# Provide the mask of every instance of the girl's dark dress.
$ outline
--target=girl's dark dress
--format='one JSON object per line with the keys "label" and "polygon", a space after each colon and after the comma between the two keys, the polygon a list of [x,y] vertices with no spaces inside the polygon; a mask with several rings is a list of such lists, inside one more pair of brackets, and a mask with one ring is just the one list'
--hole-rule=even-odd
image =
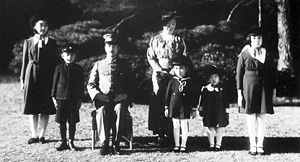
{"label": "girl's dark dress", "polygon": [[229,117],[228,113],[226,113],[226,108],[230,107],[229,106],[225,99],[224,92],[222,88],[210,89],[212,88],[210,84],[207,86],[203,87],[201,95],[201,101],[200,106],[204,107],[203,108],[202,112],[203,120],[203,125],[206,127],[226,127],[229,123],[228,119]]}
{"label": "girl's dark dress", "polygon": [[41,48],[38,47],[38,44],[34,44],[33,36],[32,37],[24,41],[23,52],[23,59],[21,73],[21,80],[24,84],[24,114],[55,114],[56,110],[52,101],[51,97],[52,81],[55,68],[59,62],[60,59],[58,55],[57,46],[56,41],[50,38],[49,38],[47,43]]}
{"label": "girl's dark dress", "polygon": [[274,113],[272,101],[273,93],[274,70],[272,68],[272,63],[267,52],[266,57],[264,64],[254,58],[250,55],[249,48],[245,48],[240,54],[237,66],[237,72],[236,76],[237,82],[237,88],[242,90],[245,101],[244,105],[240,112],[248,114],[257,113],[267,113],[272,114]]}
{"label": "girl's dark dress", "polygon": [[197,91],[196,88],[195,84],[191,78],[190,77],[184,78],[173,77],[169,82],[166,93],[166,104],[169,108],[169,112],[168,117],[172,118],[185,119],[189,119],[192,108],[192,107],[196,107],[197,103],[197,95],[195,92]]}

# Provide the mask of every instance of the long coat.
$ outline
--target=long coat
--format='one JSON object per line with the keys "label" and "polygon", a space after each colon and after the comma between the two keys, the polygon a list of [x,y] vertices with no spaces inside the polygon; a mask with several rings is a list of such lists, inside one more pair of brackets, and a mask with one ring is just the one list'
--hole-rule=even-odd
{"label": "long coat", "polygon": [[[236,76],[237,84],[237,88],[242,90],[245,101],[243,107],[240,112],[248,114],[257,113],[267,113],[272,114],[274,113],[272,100],[273,94],[274,79],[275,81],[274,74],[274,70],[272,65],[272,61],[268,53],[266,53],[265,63],[263,63],[256,59],[251,56],[250,52],[250,48],[245,47],[239,55],[239,59],[237,65],[237,71]],[[265,49],[262,50],[265,51]]]}
{"label": "long coat", "polygon": [[68,65],[64,64],[61,64],[56,67],[53,80],[52,92],[51,96],[58,100],[58,108],[57,108],[55,121],[59,123],[65,121],[67,118],[70,122],[74,123],[79,122],[79,109],[77,106],[78,101],[82,99],[83,98],[84,88],[84,80],[83,71],[82,67],[74,63],[72,63]]}
{"label": "long coat", "polygon": [[60,59],[58,55],[57,44],[55,40],[49,38],[47,43],[41,48],[38,47],[38,44],[35,44],[33,37],[32,37],[24,41],[23,50],[23,59],[20,79],[24,84],[24,104],[23,106],[24,110],[23,114],[55,114],[56,110],[53,103],[51,99],[51,95],[52,81],[55,68],[59,62]]}

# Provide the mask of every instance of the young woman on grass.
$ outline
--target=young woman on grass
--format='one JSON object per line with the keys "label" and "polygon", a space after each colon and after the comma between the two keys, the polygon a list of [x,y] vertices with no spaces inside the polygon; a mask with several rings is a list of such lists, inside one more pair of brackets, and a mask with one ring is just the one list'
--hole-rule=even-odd
{"label": "young woman on grass", "polygon": [[[30,20],[30,25],[32,28],[35,35],[30,38],[25,40],[23,47],[23,59],[20,79],[21,87],[24,91],[24,101],[23,106],[24,110],[23,113],[29,116],[29,121],[31,132],[31,137],[28,141],[28,145],[29,144],[40,142],[41,143],[45,143],[45,132],[48,124],[49,116],[56,113],[56,110],[52,101],[51,97],[52,81],[55,68],[58,63],[60,59],[58,54],[56,41],[47,36],[49,30],[48,23],[43,17],[39,16],[33,16]],[[38,123],[40,126],[41,132],[38,131]]]}
{"label": "young woman on grass", "polygon": [[266,114],[272,114],[274,113],[272,101],[273,93],[273,77],[274,71],[272,67],[272,61],[269,54],[262,46],[263,41],[261,29],[257,27],[253,27],[249,32],[248,36],[250,39],[250,45],[246,45],[243,49],[239,56],[237,66],[236,77],[237,83],[238,101],[238,105],[241,107],[240,112],[246,114],[247,125],[249,136],[250,145],[249,154],[253,155],[260,154],[264,154],[263,144],[264,140],[265,126],[265,122]]}

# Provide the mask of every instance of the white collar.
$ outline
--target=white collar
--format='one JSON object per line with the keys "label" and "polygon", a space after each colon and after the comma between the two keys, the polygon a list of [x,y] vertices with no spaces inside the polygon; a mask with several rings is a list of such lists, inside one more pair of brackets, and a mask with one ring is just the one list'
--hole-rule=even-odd
{"label": "white collar", "polygon": [[[213,92],[211,91],[215,91],[219,92],[220,91],[218,87],[214,87],[210,84],[209,83],[206,87],[208,91]],[[222,90],[222,89],[221,88],[221,90]]]}
{"label": "white collar", "polygon": [[43,40],[45,44],[47,44],[49,40],[49,37],[48,36],[44,37],[39,36],[41,35],[35,34],[33,37],[33,41],[34,45],[38,44],[38,47],[41,48],[42,46],[42,42]]}
{"label": "white collar", "polygon": [[257,60],[262,63],[265,63],[266,55],[266,49],[262,47],[260,49],[261,54],[260,52],[260,54],[254,55],[255,52],[253,47],[252,49],[250,45],[246,45],[243,49],[242,51],[244,50],[248,50],[250,55]]}

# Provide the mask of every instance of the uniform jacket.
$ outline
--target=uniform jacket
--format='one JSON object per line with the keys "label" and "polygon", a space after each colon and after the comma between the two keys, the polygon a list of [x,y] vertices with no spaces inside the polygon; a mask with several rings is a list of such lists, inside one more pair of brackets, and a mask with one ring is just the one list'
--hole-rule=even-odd
{"label": "uniform jacket", "polygon": [[84,80],[83,71],[82,67],[74,63],[67,65],[64,63],[65,64],[61,64],[56,67],[55,72],[53,79],[52,93],[51,95],[57,99],[66,100],[77,100],[82,99],[84,90]]}
{"label": "uniform jacket", "polygon": [[197,92],[196,84],[195,84],[194,80],[189,77],[183,78],[173,77],[169,82],[166,93],[166,105],[169,109],[169,117],[171,117],[190,118],[190,113],[192,109],[192,107],[196,107],[198,99]]}
{"label": "uniform jacket", "polygon": [[117,94],[126,94],[131,96],[131,94],[133,87],[134,83],[133,82],[133,77],[130,66],[126,63],[126,61],[121,59],[117,59],[114,61],[110,63],[105,59],[98,61],[97,61],[94,65],[91,71],[89,81],[88,79],[87,89],[90,96],[93,101],[97,93],[106,94],[110,96],[113,96]]}

